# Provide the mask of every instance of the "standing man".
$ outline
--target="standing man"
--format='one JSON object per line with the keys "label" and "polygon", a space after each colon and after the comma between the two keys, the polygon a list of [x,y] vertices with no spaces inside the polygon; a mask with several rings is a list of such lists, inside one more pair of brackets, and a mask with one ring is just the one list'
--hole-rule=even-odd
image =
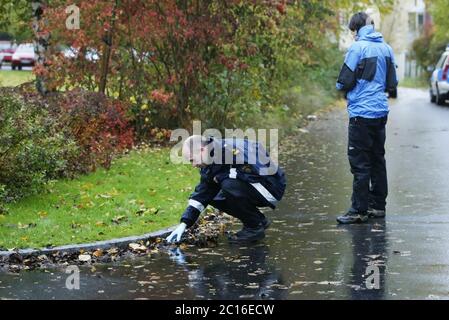
{"label": "standing man", "polygon": [[396,89],[398,82],[396,77],[395,62],[392,48],[384,42],[382,34],[374,31],[374,22],[365,12],[359,12],[351,18],[349,28],[355,35],[355,42],[348,51],[336,85],[337,89],[345,92],[348,102],[349,123],[348,136],[348,156],[353,178],[352,206],[347,213],[337,218],[338,223],[347,224],[366,222],[369,217],[381,218],[385,217],[386,199],[388,193],[385,154],[385,128],[389,111],[386,92]]}
{"label": "standing man", "polygon": [[201,178],[199,183],[189,198],[188,205],[181,218],[181,223],[166,239],[170,242],[179,242],[183,233],[196,222],[200,214],[209,204],[226,213],[239,219],[243,225],[242,230],[229,238],[230,242],[252,242],[263,239],[270,222],[258,208],[263,207],[269,207],[274,209],[283,196],[286,185],[284,173],[271,159],[263,147],[257,142],[244,139],[216,139],[195,135],[190,137],[184,142],[182,150],[183,157],[195,167],[199,168]]}

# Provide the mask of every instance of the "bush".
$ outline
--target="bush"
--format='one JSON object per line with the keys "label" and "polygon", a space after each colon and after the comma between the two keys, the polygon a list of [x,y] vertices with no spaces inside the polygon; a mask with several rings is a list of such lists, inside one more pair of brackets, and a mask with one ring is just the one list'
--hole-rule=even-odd
{"label": "bush", "polygon": [[126,106],[121,102],[109,99],[101,94],[77,90],[60,93],[55,93],[43,98],[27,86],[17,89],[9,88],[0,90],[0,201],[12,201],[20,197],[39,191],[48,181],[63,177],[73,177],[79,173],[87,173],[95,170],[99,165],[108,169],[114,156],[125,151],[133,145],[133,131],[125,114]]}
{"label": "bush", "polygon": [[19,197],[36,192],[49,180],[62,176],[69,165],[69,160],[77,157],[78,149],[74,141],[61,130],[59,124],[49,116],[48,111],[40,106],[26,104],[22,98],[11,90],[3,89],[0,95],[0,200],[11,201]]}
{"label": "bush", "polygon": [[59,121],[63,127],[68,128],[73,136],[80,150],[80,155],[73,165],[72,171],[84,173],[95,171],[98,166],[109,168],[114,155],[121,153],[132,147],[134,137],[133,130],[129,124],[129,120],[125,113],[126,105],[119,101],[109,99],[102,94],[80,90],[74,90],[63,94],[59,94],[54,97],[50,103],[53,111],[59,116]]}

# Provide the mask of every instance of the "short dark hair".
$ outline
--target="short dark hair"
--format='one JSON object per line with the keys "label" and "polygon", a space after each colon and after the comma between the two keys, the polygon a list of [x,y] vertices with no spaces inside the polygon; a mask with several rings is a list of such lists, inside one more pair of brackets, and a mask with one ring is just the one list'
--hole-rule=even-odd
{"label": "short dark hair", "polygon": [[374,24],[374,22],[369,15],[364,12],[359,12],[355,14],[354,14],[351,19],[349,25],[349,29],[352,31],[358,32],[361,28],[369,24],[375,25]]}

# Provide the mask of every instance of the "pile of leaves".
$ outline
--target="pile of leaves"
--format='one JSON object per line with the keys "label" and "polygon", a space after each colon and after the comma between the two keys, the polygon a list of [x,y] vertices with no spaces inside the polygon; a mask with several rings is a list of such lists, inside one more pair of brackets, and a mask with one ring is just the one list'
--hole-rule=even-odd
{"label": "pile of leaves", "polygon": [[[0,271],[17,272],[24,270],[28,270],[52,268],[63,265],[79,265],[103,263],[109,263],[132,257],[151,257],[168,246],[172,246],[175,244],[168,244],[164,238],[152,238],[122,246],[116,246],[105,249],[70,251],[56,251],[49,254],[44,254],[40,252],[25,255],[17,251],[9,255],[9,257],[0,257]],[[213,247],[217,246],[219,237],[224,233],[226,228],[231,222],[232,218],[222,213],[213,212],[207,214],[202,218],[190,229],[185,234],[180,244],[176,244],[181,246],[192,245],[200,247]]]}

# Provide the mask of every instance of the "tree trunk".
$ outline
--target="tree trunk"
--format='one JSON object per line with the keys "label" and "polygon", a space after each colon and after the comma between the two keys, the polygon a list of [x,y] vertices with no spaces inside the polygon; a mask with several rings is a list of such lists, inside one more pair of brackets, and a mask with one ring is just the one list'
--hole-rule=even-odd
{"label": "tree trunk", "polygon": [[102,58],[101,70],[99,88],[99,92],[104,94],[106,89],[108,71],[112,45],[112,41],[114,29],[116,15],[116,11],[118,4],[118,0],[116,0],[115,3],[111,19],[111,27],[107,30],[103,39],[104,43]]}
{"label": "tree trunk", "polygon": [[44,31],[42,27],[43,20],[43,16],[45,5],[44,1],[34,0],[30,3],[33,11],[33,21],[32,26],[34,34],[34,44],[36,56],[35,68],[39,71],[36,75],[36,88],[40,94],[44,95],[48,93],[48,88],[47,88],[45,72],[46,64],[46,56],[49,45],[50,37],[50,31]]}

